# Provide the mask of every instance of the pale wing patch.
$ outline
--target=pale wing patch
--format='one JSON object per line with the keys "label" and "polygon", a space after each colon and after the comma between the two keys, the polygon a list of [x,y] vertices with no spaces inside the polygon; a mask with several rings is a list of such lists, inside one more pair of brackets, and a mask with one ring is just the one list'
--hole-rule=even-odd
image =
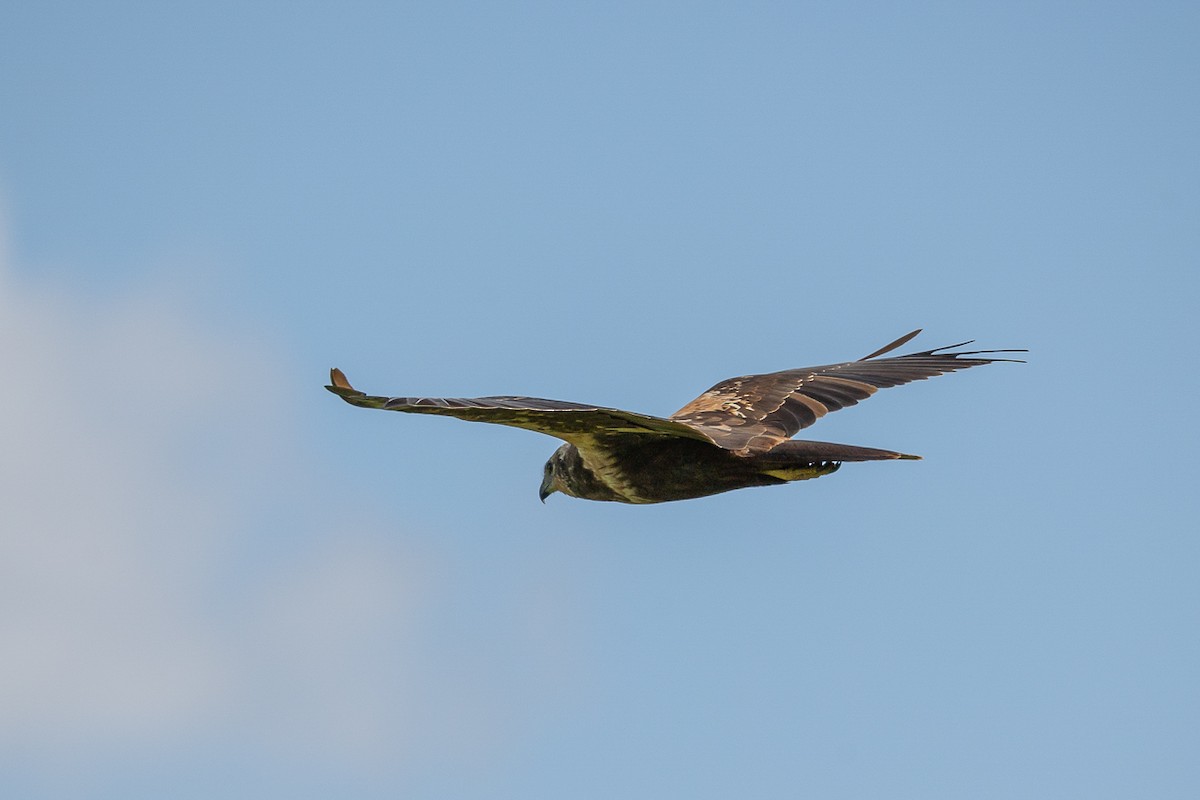
{"label": "pale wing patch", "polygon": [[1014,359],[989,357],[1012,350],[943,352],[950,348],[941,348],[895,357],[876,359],[900,346],[917,334],[916,330],[858,361],[733,378],[717,384],[672,415],[671,419],[691,425],[708,434],[720,446],[743,456],[767,452],[827,414],[857,404],[880,389],[984,364]]}

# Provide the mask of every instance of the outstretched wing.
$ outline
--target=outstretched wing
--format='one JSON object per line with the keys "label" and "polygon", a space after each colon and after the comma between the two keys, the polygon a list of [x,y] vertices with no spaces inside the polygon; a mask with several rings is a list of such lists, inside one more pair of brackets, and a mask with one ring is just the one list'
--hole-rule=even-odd
{"label": "outstretched wing", "polygon": [[1026,352],[1022,350],[1001,350],[942,352],[971,343],[967,342],[882,360],[877,358],[899,347],[920,333],[918,329],[857,361],[734,378],[719,383],[672,415],[670,419],[695,427],[721,447],[745,456],[767,452],[826,414],[856,404],[877,390],[997,361],[1013,361],[1017,359],[987,357],[999,353]]}
{"label": "outstretched wing", "polygon": [[456,417],[464,420],[505,425],[544,433],[584,448],[618,437],[637,436],[683,437],[714,443],[705,432],[682,422],[621,410],[562,401],[516,396],[502,396],[475,398],[442,398],[370,396],[352,387],[342,372],[336,368],[331,371],[331,384],[325,387],[352,405],[368,408]]}

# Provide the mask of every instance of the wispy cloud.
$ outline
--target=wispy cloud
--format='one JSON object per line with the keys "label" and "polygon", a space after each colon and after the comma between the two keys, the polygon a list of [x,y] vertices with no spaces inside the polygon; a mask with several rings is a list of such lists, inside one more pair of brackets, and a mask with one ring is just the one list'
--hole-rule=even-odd
{"label": "wispy cloud", "polygon": [[[0,630],[10,656],[0,661],[0,688],[6,713],[0,716],[0,736],[13,747],[31,748],[89,740],[152,737],[194,722],[224,689],[228,663],[198,601],[197,588],[221,545],[223,524],[237,510],[220,501],[220,485],[193,484],[173,450],[194,426],[226,418],[228,409],[211,387],[219,353],[193,329],[148,298],[126,300],[104,309],[19,284],[4,262],[0,267],[0,360],[7,372],[0,454],[5,530],[0,540]],[[232,354],[243,365],[254,356]]]}
{"label": "wispy cloud", "polygon": [[[446,654],[461,645],[438,640],[438,594],[437,583],[451,566],[442,556],[396,534],[401,523],[369,510],[346,516],[348,488],[329,486],[314,454],[305,454],[300,419],[286,408],[241,402],[226,391],[231,384],[254,382],[266,396],[287,394],[288,378],[272,368],[272,352],[191,316],[168,290],[97,300],[19,279],[0,246],[0,360],[6,372],[0,428],[0,642],[0,742],[11,757],[56,764],[105,760],[110,754],[217,741],[231,750],[249,747],[262,758],[306,756],[325,764],[354,764],[378,771],[404,771],[427,759],[470,761],[503,742],[494,723],[505,713],[504,686],[469,663],[446,669]],[[525,611],[531,618],[544,613],[539,602]]]}

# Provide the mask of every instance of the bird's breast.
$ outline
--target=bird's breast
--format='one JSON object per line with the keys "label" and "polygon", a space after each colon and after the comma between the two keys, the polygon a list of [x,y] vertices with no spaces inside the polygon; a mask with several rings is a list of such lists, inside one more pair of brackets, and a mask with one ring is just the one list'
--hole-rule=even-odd
{"label": "bird's breast", "polygon": [[644,496],[639,490],[638,484],[633,480],[623,465],[623,458],[609,449],[598,448],[579,451],[583,468],[590,472],[595,481],[601,484],[624,502],[636,504],[655,502]]}

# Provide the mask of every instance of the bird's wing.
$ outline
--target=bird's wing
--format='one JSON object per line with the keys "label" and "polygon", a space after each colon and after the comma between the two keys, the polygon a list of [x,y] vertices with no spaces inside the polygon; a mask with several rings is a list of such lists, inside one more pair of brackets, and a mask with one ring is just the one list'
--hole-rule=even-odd
{"label": "bird's wing", "polygon": [[714,443],[707,433],[686,423],[617,409],[546,399],[516,396],[501,396],[474,398],[385,397],[368,395],[352,387],[341,370],[334,368],[331,372],[331,384],[325,387],[352,405],[369,408],[455,417],[459,419],[518,427],[550,435],[584,448],[604,443],[611,444],[612,438],[631,436],[661,436],[694,439]]}
{"label": "bird's wing", "polygon": [[719,446],[745,456],[767,452],[826,414],[856,404],[877,390],[997,361],[1013,361],[1017,359],[988,357],[998,353],[1026,352],[1022,350],[1000,350],[943,352],[972,342],[967,342],[891,358],[877,358],[902,345],[920,333],[918,329],[857,361],[733,378],[719,383],[673,414],[670,419],[690,425],[703,432]]}

